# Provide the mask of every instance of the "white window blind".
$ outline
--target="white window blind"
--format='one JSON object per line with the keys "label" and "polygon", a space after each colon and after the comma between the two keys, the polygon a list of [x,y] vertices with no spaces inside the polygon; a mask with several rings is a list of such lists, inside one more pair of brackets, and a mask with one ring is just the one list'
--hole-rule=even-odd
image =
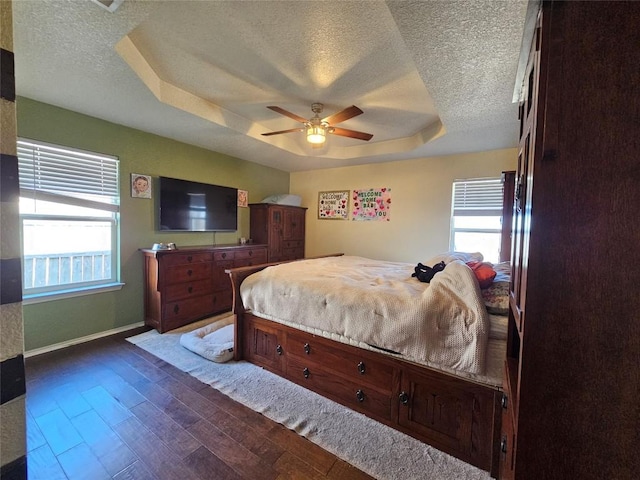
{"label": "white window blind", "polygon": [[88,207],[115,212],[119,211],[118,157],[99,154],[57,146],[31,140],[19,139],[17,143],[21,197]]}
{"label": "white window blind", "polygon": [[454,181],[453,204],[453,216],[501,216],[503,204],[503,187],[501,178],[487,178],[485,179],[474,179],[458,180]]}

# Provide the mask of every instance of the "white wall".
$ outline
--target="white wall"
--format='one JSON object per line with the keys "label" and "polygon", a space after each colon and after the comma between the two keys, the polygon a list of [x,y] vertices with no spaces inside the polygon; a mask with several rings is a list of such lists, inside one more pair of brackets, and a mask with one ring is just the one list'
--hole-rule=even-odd
{"label": "white wall", "polygon": [[[449,249],[452,182],[456,179],[487,177],[499,177],[503,171],[516,169],[517,149],[506,149],[487,152],[337,168],[292,173],[290,179],[290,193],[300,195],[302,199],[302,206],[308,207],[306,219],[306,257],[338,252],[378,259],[416,263]],[[390,188],[392,203],[389,222],[372,222],[345,220],[319,220],[317,215],[318,191],[324,191],[378,188]]]}

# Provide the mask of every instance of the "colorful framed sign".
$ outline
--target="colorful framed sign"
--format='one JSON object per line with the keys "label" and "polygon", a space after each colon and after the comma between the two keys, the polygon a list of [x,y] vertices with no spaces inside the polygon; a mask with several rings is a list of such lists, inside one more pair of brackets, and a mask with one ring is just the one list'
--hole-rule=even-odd
{"label": "colorful framed sign", "polygon": [[372,188],[370,189],[353,190],[352,197],[352,220],[365,221],[390,221],[391,197],[391,188]]}
{"label": "colorful framed sign", "polygon": [[344,220],[348,219],[349,191],[331,191],[319,192],[318,197],[318,219],[331,219]]}

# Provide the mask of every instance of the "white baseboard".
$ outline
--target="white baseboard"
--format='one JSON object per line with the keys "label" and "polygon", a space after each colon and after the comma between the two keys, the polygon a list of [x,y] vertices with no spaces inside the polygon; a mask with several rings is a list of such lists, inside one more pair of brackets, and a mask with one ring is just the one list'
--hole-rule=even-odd
{"label": "white baseboard", "polygon": [[144,322],[137,322],[139,323],[132,324],[114,329],[109,330],[74,339],[40,348],[35,349],[24,352],[24,357],[27,358],[57,350],[78,344],[119,333],[139,327],[144,326]]}

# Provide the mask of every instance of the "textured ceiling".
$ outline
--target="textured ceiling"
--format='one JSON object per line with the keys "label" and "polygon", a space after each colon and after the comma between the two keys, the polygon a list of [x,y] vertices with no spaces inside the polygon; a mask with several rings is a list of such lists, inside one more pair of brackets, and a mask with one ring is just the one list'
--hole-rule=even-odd
{"label": "textured ceiling", "polygon": [[[528,2],[523,0],[401,1],[145,1],[125,0],[113,14],[95,3],[79,0],[14,0],[14,48],[16,55],[16,84],[19,95],[284,170],[294,171],[514,147],[517,140],[517,109],[513,98]],[[298,132],[266,137],[260,133],[300,127],[300,123],[265,108],[274,104],[305,118],[312,117],[311,103],[324,103],[323,117],[355,104],[365,112],[338,126],[374,134],[370,142],[330,135],[324,148],[312,149]]]}

